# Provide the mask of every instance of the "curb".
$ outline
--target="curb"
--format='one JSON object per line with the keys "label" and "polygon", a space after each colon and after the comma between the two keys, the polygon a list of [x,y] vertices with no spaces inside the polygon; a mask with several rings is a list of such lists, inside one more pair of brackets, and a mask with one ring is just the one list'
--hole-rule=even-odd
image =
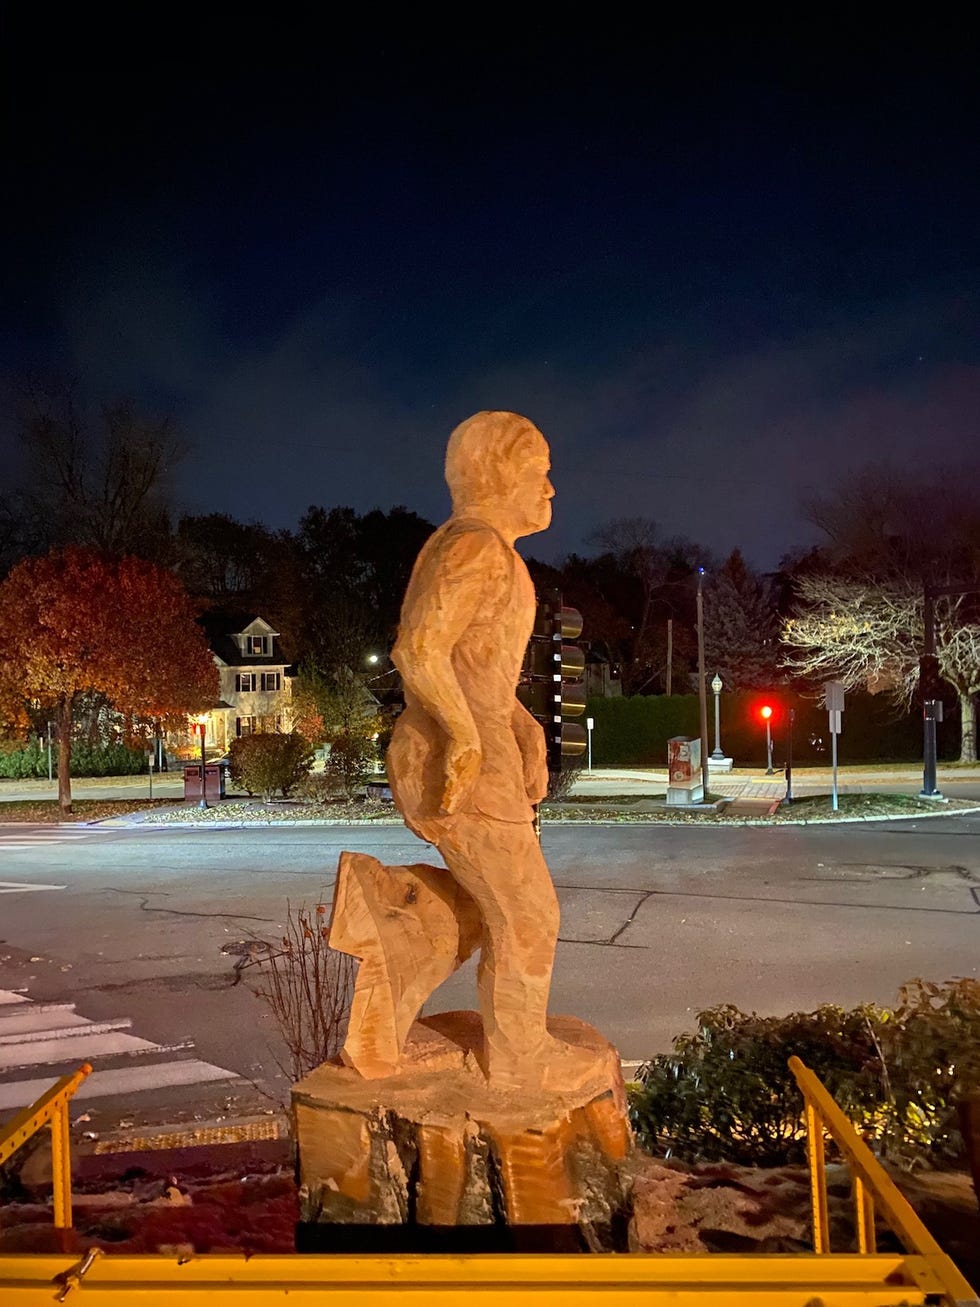
{"label": "curb", "polygon": [[[708,826],[740,827],[749,825],[770,827],[775,829],[791,826],[819,826],[860,823],[928,820],[937,817],[959,816],[980,813],[980,806],[969,808],[930,812],[887,815],[810,819],[788,819],[776,822],[763,818],[747,817],[738,821],[726,818],[703,822]],[[547,827],[580,825],[599,826],[696,826],[698,821],[655,821],[639,818],[628,822],[616,821],[611,819],[581,820],[564,820],[557,822],[543,822]]]}

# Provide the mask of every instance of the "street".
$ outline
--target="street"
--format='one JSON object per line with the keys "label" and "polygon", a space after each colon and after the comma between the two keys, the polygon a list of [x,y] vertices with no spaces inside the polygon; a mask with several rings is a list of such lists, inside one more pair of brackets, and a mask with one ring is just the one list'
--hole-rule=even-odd
{"label": "street", "polygon": [[[943,816],[922,820],[796,827],[545,826],[544,843],[563,909],[551,1007],[593,1022],[632,1060],[668,1049],[672,1036],[692,1026],[697,1010],[720,1002],[772,1014],[826,1003],[893,1002],[899,984],[917,975],[937,980],[977,973],[980,926],[980,816]],[[438,860],[437,854],[399,826],[99,829],[0,824],[0,991],[35,1004],[72,1005],[73,1019],[98,1023],[111,1068],[140,1064],[144,1081],[104,1082],[138,1089],[118,1098],[121,1115],[159,1097],[159,1110],[230,1090],[232,1073],[250,1082],[249,1104],[285,1102],[288,1081],[276,1064],[286,1059],[267,1005],[254,992],[262,971],[249,966],[235,985],[237,953],[221,949],[252,938],[276,943],[284,933],[286,907],[328,901],[340,850],[363,850],[391,863]],[[52,1079],[88,1056],[80,1042],[56,1045],[42,1062],[12,1034],[0,1037],[0,1117],[11,1106],[19,1085]],[[445,983],[431,1010],[475,1006],[473,963]]]}

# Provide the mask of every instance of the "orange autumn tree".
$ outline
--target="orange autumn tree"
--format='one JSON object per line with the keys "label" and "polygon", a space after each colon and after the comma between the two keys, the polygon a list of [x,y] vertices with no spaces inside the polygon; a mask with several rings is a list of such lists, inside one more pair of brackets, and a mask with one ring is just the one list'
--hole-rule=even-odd
{"label": "orange autumn tree", "polygon": [[217,669],[191,602],[175,574],[135,557],[114,558],[89,549],[69,548],[19,562],[0,585],[0,711],[9,722],[25,723],[27,704],[46,710],[58,726],[58,786],[61,811],[71,813],[70,758],[73,710],[80,696],[91,693],[104,695],[118,713],[130,718],[176,722],[213,706],[220,688]]}

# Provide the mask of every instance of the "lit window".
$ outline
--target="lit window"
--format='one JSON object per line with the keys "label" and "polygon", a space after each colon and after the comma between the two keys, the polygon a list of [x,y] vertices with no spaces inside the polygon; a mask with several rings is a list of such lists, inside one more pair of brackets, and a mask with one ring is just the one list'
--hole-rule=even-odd
{"label": "lit window", "polygon": [[257,729],[255,716],[246,716],[236,718],[236,734],[240,737],[255,734]]}
{"label": "lit window", "polygon": [[238,673],[236,676],[236,692],[250,692],[255,690],[255,683],[256,679],[254,673]]}
{"label": "lit window", "polygon": [[264,656],[266,653],[266,637],[260,636],[250,636],[248,639],[248,653],[255,655]]}

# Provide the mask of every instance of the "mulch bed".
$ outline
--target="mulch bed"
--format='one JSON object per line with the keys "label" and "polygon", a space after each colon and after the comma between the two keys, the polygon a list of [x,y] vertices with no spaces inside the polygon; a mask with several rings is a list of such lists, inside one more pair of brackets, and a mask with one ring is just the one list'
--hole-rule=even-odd
{"label": "mulch bed", "polygon": [[[173,1255],[194,1252],[292,1253],[299,1208],[292,1167],[270,1159],[244,1174],[241,1166],[221,1172],[222,1150],[212,1149],[210,1165],[166,1175],[146,1153],[118,1159],[115,1171],[76,1185],[73,1196],[74,1228],[66,1237],[53,1229],[46,1192],[12,1191],[8,1180],[7,1201],[0,1212],[0,1252],[83,1252],[95,1245],[110,1253],[159,1253]],[[631,1232],[632,1250],[654,1252],[810,1252],[809,1178],[804,1167],[757,1169],[718,1164],[686,1165],[636,1155],[635,1214]],[[968,1176],[958,1173],[927,1173],[916,1177],[895,1176],[920,1217],[974,1285],[980,1281],[980,1215]],[[854,1247],[849,1181],[844,1167],[828,1168],[832,1245],[837,1252]],[[878,1241],[882,1250],[899,1247],[883,1230]]]}

